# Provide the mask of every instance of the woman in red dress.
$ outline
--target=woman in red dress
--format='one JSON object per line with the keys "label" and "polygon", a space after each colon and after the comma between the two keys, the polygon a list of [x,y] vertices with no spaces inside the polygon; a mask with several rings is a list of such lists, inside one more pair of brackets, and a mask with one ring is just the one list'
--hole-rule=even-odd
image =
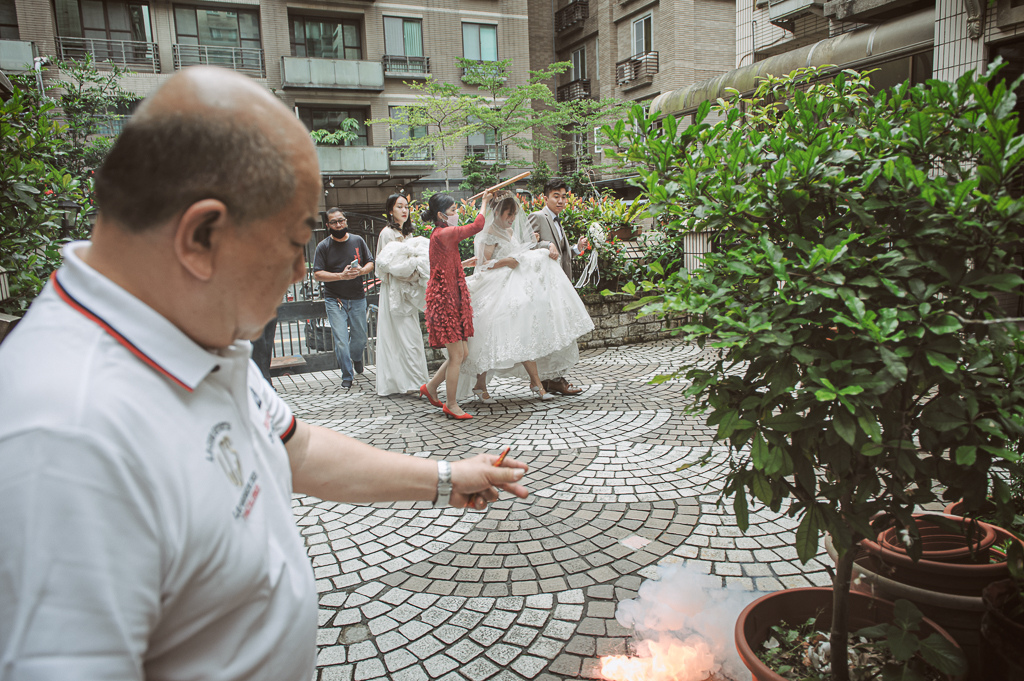
{"label": "woman in red dress", "polygon": [[[467,351],[466,340],[473,335],[473,314],[459,250],[459,242],[480,232],[485,224],[484,213],[492,192],[485,192],[480,212],[473,224],[457,227],[457,211],[454,199],[447,194],[439,193],[432,195],[422,216],[424,223],[434,222],[435,226],[430,238],[429,252],[430,276],[427,288],[425,316],[431,348],[446,347],[448,358],[429,382],[420,387],[420,393],[436,406],[441,406],[447,417],[458,419],[468,419],[473,417],[458,406],[456,395],[460,368]],[[435,395],[443,379],[446,385],[446,403],[442,404]]]}

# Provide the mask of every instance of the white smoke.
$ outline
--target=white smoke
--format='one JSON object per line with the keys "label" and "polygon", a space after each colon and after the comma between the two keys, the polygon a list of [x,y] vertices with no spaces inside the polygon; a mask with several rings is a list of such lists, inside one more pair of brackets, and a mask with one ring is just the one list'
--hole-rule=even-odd
{"label": "white smoke", "polygon": [[[704,681],[710,674],[738,681],[748,681],[751,677],[737,654],[734,641],[735,624],[741,610],[761,594],[736,588],[722,588],[720,578],[701,573],[679,564],[658,565],[659,578],[645,580],[640,587],[637,598],[619,602],[615,618],[624,627],[634,629],[638,638],[637,652],[641,662],[648,660],[649,678],[667,681]],[[605,675],[612,679],[629,677],[611,675],[607,666]]]}

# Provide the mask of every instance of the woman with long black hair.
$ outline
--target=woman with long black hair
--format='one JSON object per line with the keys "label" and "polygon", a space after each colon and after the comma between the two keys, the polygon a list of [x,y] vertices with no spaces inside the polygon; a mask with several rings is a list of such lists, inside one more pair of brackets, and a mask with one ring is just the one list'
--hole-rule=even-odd
{"label": "woman with long black hair", "polygon": [[381,231],[378,237],[376,257],[376,270],[381,280],[378,310],[378,320],[376,346],[376,386],[378,395],[382,396],[399,393],[416,392],[427,380],[426,356],[419,321],[420,307],[403,295],[404,289],[423,289],[427,284],[422,272],[413,267],[414,240],[427,241],[421,237],[414,237],[408,200],[403,194],[391,194],[384,205],[388,223]]}

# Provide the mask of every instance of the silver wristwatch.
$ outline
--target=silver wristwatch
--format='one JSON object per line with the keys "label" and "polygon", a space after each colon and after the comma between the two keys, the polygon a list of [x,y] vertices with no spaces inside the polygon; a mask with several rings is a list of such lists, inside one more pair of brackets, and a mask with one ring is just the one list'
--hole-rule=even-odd
{"label": "silver wristwatch", "polygon": [[451,465],[446,461],[438,461],[438,470],[437,497],[433,505],[434,508],[446,508],[449,504],[452,490],[451,479]]}

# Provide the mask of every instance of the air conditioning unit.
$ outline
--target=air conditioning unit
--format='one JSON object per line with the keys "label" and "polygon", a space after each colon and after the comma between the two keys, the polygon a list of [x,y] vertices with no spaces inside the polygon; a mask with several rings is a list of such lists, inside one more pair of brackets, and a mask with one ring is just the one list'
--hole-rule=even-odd
{"label": "air conditioning unit", "polygon": [[824,0],[782,0],[776,1],[769,0],[768,6],[770,23],[792,32],[796,19],[813,14],[823,17]]}

